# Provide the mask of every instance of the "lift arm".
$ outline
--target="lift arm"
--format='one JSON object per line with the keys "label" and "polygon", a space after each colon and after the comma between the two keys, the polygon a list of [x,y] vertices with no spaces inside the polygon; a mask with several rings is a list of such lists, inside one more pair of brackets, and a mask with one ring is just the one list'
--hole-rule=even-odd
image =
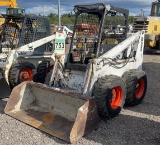
{"label": "lift arm", "polygon": [[17,1],[15,0],[0,0],[0,6],[8,6],[12,8],[17,8],[18,6]]}

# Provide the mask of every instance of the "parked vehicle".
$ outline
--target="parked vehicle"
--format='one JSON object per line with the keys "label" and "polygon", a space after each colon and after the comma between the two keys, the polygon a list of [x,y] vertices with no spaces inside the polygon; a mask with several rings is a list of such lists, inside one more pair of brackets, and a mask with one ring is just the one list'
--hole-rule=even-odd
{"label": "parked vehicle", "polygon": [[[75,15],[75,23],[69,53],[65,53],[65,39],[61,38],[56,40],[55,55],[55,61],[53,69],[46,75],[46,80],[49,78],[47,85],[31,82],[24,82],[14,88],[10,96],[7,104],[5,108],[5,113],[15,118],[52,135],[72,143],[75,142],[84,135],[97,128],[99,120],[99,116],[102,118],[109,118],[117,116],[123,107],[124,103],[131,105],[137,105],[141,103],[145,95],[147,87],[147,78],[145,73],[142,69],[144,41],[144,31],[140,31],[136,33],[128,34],[126,30],[124,33],[110,33],[114,31],[111,26],[118,24],[114,21],[119,19],[124,20],[122,25],[128,26],[127,19],[129,11],[125,9],[100,3],[99,4],[87,5],[77,5],[74,7]],[[80,26],[80,27],[84,26],[83,30],[75,26]],[[63,34],[61,33],[57,34],[56,36]],[[47,40],[51,37],[48,37]]]}

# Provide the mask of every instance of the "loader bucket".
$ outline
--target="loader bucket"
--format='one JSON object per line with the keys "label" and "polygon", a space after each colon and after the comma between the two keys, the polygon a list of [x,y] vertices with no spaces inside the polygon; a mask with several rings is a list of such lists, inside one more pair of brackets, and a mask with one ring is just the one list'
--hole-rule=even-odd
{"label": "loader bucket", "polygon": [[58,88],[49,87],[45,85],[32,82],[24,82],[14,88],[10,96],[4,111],[7,114],[23,122],[41,130],[47,133],[69,142],[72,143],[80,139],[84,135],[88,133],[94,129],[98,127],[99,118],[95,101],[95,99],[91,97],[82,97],[81,95],[74,93],[69,92],[71,91],[56,89]]}

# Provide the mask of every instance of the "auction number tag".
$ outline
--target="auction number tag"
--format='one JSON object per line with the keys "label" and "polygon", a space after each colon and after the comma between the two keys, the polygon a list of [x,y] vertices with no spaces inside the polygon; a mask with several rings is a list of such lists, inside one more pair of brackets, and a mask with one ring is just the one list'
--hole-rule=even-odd
{"label": "auction number tag", "polygon": [[58,50],[64,50],[65,48],[65,43],[64,39],[57,39],[55,42],[55,49]]}

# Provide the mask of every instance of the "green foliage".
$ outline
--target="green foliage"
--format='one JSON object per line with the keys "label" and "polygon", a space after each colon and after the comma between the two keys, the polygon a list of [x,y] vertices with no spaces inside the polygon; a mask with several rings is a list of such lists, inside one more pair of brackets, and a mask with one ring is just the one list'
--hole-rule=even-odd
{"label": "green foliage", "polygon": [[136,16],[129,16],[128,21],[129,24],[133,24],[134,20],[134,17]]}
{"label": "green foliage", "polygon": [[[74,14],[70,15],[72,14],[63,14],[61,17],[61,24],[64,25],[68,25],[66,24],[70,25],[73,25],[74,23],[75,15]],[[50,24],[58,25],[58,15],[54,13],[51,13],[47,16],[50,22]],[[131,24],[133,23],[134,17],[135,16],[129,16],[128,23]]]}
{"label": "green foliage", "polygon": [[54,24],[57,25],[58,23],[58,15],[53,13],[50,13],[48,16],[48,18],[50,22],[50,24]]}

